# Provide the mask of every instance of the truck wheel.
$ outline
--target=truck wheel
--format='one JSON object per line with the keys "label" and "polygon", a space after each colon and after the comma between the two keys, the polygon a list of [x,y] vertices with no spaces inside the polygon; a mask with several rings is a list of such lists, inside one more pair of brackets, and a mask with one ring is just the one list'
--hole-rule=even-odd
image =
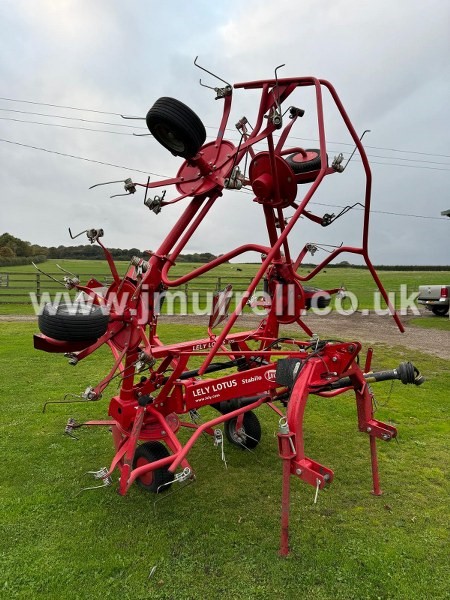
{"label": "truck wheel", "polygon": [[225,422],[224,429],[227,440],[232,444],[242,449],[253,449],[258,445],[261,439],[261,426],[258,417],[251,411],[244,413],[242,428],[239,430],[236,429],[237,417]]}
{"label": "truck wheel", "polygon": [[109,315],[103,311],[101,307],[97,305],[81,304],[71,304],[61,303],[55,307],[52,303],[47,303],[38,318],[38,325],[41,332],[45,335],[51,338],[62,341],[90,341],[94,342],[106,332],[109,320]]}
{"label": "truck wheel", "polygon": [[433,306],[435,307],[431,307],[432,312],[437,316],[445,316],[447,315],[449,311],[449,307],[441,306]]}
{"label": "truck wheel", "polygon": [[180,156],[189,159],[196,155],[204,143],[206,138],[206,131],[202,122],[196,114],[187,106],[178,100],[168,97],[163,97],[158,99],[148,112],[146,119],[147,127],[158,142],[176,156]]}

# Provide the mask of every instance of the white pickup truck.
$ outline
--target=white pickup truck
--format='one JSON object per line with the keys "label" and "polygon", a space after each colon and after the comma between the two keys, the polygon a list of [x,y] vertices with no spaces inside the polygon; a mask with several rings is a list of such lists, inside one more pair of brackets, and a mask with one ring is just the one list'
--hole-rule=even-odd
{"label": "white pickup truck", "polygon": [[419,287],[419,294],[417,300],[418,303],[423,305],[437,316],[445,316],[449,311],[450,289],[450,285],[423,285]]}

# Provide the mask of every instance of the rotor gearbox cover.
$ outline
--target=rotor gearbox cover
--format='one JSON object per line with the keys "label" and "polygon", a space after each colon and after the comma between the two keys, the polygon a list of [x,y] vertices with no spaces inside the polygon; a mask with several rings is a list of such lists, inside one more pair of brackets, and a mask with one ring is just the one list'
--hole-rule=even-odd
{"label": "rotor gearbox cover", "polygon": [[198,196],[209,192],[216,187],[223,188],[225,178],[229,177],[233,164],[233,159],[235,151],[235,146],[227,140],[222,140],[220,145],[216,142],[211,142],[204,145],[199,153],[204,162],[210,167],[204,174],[194,160],[186,160],[181,166],[177,174],[177,178],[184,180],[176,184],[177,191],[181,194],[186,194],[192,196]]}
{"label": "rotor gearbox cover", "polygon": [[253,159],[249,168],[249,177],[253,191],[256,196],[256,201],[262,204],[267,204],[273,207],[277,207],[286,208],[292,204],[297,194],[297,185],[295,175],[288,163],[281,156],[273,155],[275,169],[272,168],[272,163],[270,153],[265,151],[257,154]]}

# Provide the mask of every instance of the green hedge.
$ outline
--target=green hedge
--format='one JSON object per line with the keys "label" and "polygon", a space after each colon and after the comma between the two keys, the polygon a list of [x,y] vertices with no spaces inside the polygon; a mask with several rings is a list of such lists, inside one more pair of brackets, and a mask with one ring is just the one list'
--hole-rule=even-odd
{"label": "green hedge", "polygon": [[11,266],[15,266],[31,264],[32,262],[37,263],[41,263],[47,261],[47,256],[43,255],[38,255],[30,257],[0,257],[0,267]]}

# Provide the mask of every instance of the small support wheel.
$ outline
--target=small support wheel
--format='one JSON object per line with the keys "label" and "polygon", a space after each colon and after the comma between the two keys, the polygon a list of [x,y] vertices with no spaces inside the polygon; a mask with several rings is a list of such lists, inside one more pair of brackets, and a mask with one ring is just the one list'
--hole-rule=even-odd
{"label": "small support wheel", "polygon": [[[136,479],[136,484],[140,487],[149,492],[156,493],[160,493],[169,489],[174,479],[174,474],[169,471],[167,467],[162,467],[151,471],[149,471]],[[133,469],[143,466],[169,456],[170,454],[166,447],[161,442],[151,441],[140,445],[136,449],[133,461]]]}
{"label": "small support wheel", "polygon": [[[298,179],[298,183],[309,183],[315,180],[321,168],[321,157],[319,149],[305,149],[306,156],[299,152],[286,156],[285,159],[288,164],[296,175],[302,175]],[[326,161],[328,165],[328,156]]]}
{"label": "small support wheel", "polygon": [[176,156],[183,157],[187,159],[194,157],[198,152],[204,143],[206,138],[206,130],[200,118],[187,106],[183,103],[173,98],[167,97],[163,97],[158,99],[148,112],[146,118],[146,123],[150,132],[158,142]]}
{"label": "small support wheel", "polygon": [[224,429],[227,440],[232,444],[242,449],[253,449],[258,445],[261,439],[261,426],[258,417],[251,411],[244,413],[242,428],[238,430],[236,429],[237,417],[225,422]]}
{"label": "small support wheel", "polygon": [[109,315],[99,305],[79,304],[72,305],[65,303],[61,303],[56,307],[47,302],[38,318],[38,323],[40,331],[45,335],[56,340],[67,341],[89,341],[93,343],[105,333],[106,333],[109,321]]}

